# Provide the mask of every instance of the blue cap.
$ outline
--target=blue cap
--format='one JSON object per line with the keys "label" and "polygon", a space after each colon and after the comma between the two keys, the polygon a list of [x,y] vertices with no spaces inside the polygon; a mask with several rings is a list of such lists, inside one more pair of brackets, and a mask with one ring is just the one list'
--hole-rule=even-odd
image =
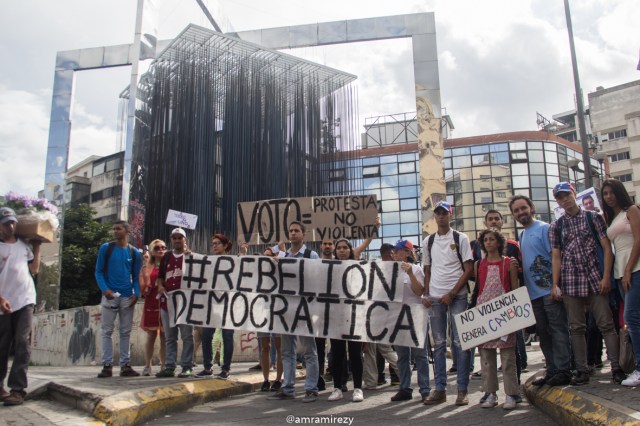
{"label": "blue cap", "polygon": [[397,250],[406,249],[412,252],[414,248],[412,243],[410,241],[406,240],[398,240],[394,246],[394,250]]}
{"label": "blue cap", "polygon": [[554,197],[557,197],[557,194],[562,192],[566,192],[571,193],[572,191],[575,195],[575,188],[568,182],[561,182],[554,186],[553,193]]}
{"label": "blue cap", "polygon": [[445,209],[450,215],[452,212],[452,208],[451,204],[445,201],[439,201],[435,206],[433,210],[435,212],[438,208],[442,208]]}
{"label": "blue cap", "polygon": [[12,209],[7,207],[3,207],[1,208],[0,209],[0,223],[4,224],[5,223],[10,221],[17,222],[18,222],[15,211]]}

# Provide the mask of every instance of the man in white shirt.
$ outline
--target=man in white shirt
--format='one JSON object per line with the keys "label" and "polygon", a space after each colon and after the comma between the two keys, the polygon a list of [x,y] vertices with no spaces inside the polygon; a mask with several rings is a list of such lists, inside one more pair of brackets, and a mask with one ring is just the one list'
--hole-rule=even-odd
{"label": "man in white shirt", "polygon": [[[30,350],[29,339],[34,305],[36,301],[36,294],[32,275],[38,274],[40,263],[40,241],[36,240],[30,241],[33,248],[33,253],[28,245],[16,237],[15,232],[18,220],[15,213],[11,208],[0,208],[0,401],[4,401],[4,406],[13,406],[23,404],[27,382],[27,373],[30,357]],[[7,384],[10,389],[10,393],[5,390],[3,386],[8,367],[9,352],[12,342],[15,353]]]}
{"label": "man in white shirt", "polygon": [[[439,230],[427,238],[424,260],[425,268],[425,283],[422,304],[431,309],[430,322],[434,340],[435,388],[424,401],[424,405],[434,405],[446,402],[446,354],[448,315],[455,315],[467,309],[468,282],[473,272],[473,258],[468,237],[464,234],[451,229],[450,225],[452,208],[449,203],[442,201],[435,205],[434,216]],[[468,404],[467,390],[469,381],[469,353],[461,349],[455,322],[451,328],[452,345],[457,349],[458,358],[457,385],[458,394],[455,404],[460,406]]]}

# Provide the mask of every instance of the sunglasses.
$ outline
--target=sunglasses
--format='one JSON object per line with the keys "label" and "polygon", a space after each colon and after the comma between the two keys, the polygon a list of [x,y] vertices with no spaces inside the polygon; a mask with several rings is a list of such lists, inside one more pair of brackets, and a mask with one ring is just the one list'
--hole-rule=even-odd
{"label": "sunglasses", "polygon": [[167,249],[167,247],[165,246],[157,246],[152,250],[157,251],[162,251]]}

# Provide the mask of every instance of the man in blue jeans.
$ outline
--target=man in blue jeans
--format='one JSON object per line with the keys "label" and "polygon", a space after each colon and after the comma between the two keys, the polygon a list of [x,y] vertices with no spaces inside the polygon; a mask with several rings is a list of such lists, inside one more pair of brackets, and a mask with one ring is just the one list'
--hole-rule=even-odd
{"label": "man in blue jeans", "polygon": [[571,350],[567,317],[564,305],[561,301],[556,301],[551,297],[552,279],[552,268],[551,245],[548,232],[549,224],[534,219],[535,208],[533,202],[527,196],[517,195],[510,200],[509,207],[514,217],[524,228],[519,237],[522,259],[524,282],[530,297],[536,320],[536,332],[540,342],[540,346],[546,360],[547,368],[545,376],[534,381],[533,385],[540,386],[546,384],[550,386],[560,386],[569,384],[571,380],[570,364]]}
{"label": "man in blue jeans", "polygon": [[[284,378],[282,387],[276,393],[267,399],[281,400],[294,399],[295,395],[296,365],[296,351],[298,342],[300,342],[304,348],[304,357],[306,369],[305,392],[302,402],[313,402],[317,400],[318,394],[318,383],[319,371],[317,350],[314,337],[289,335],[283,334],[281,337],[281,347]],[[287,252],[285,257],[319,259],[318,254],[314,251],[308,250],[303,242],[304,234],[306,230],[303,224],[297,221],[290,222],[288,231],[291,244],[290,248]]]}
{"label": "man in blue jeans", "polygon": [[135,377],[140,375],[130,367],[130,337],[133,320],[134,308],[140,293],[139,278],[142,262],[142,258],[140,252],[128,244],[129,226],[127,222],[119,220],[115,222],[112,228],[115,241],[110,243],[105,243],[100,247],[96,264],[95,275],[98,285],[103,295],[101,303],[102,333],[102,354],[103,370],[98,374],[98,378],[105,378],[112,377],[113,348],[112,336],[116,317],[119,317],[120,376],[129,377]]}
{"label": "man in blue jeans", "polygon": [[[447,372],[446,367],[446,354],[448,315],[455,315],[467,309],[468,282],[473,272],[472,255],[468,237],[451,229],[450,225],[452,208],[449,203],[442,201],[434,206],[434,217],[439,230],[428,238],[426,247],[424,292],[422,298],[423,305],[431,309],[430,324],[434,340],[435,388],[424,401],[424,405],[435,405],[446,401]],[[457,351],[457,388],[458,392],[455,404],[459,406],[468,405],[467,389],[469,382],[469,351],[462,351],[455,323],[453,323],[451,333],[452,344]]]}

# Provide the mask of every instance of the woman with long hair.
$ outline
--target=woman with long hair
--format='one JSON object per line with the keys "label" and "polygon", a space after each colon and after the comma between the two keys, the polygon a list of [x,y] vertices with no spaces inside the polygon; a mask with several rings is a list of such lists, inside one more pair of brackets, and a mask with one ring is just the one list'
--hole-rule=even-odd
{"label": "woman with long hair", "polygon": [[[203,327],[202,338],[202,348],[204,369],[195,376],[204,377],[213,375],[212,367],[213,365],[213,337],[215,332],[215,328]],[[234,344],[233,338],[234,334],[234,330],[230,329],[222,329],[223,350],[222,371],[215,377],[221,379],[228,379],[230,375],[230,368],[231,360],[233,356]],[[212,254],[217,256],[229,254],[233,245],[229,238],[222,234],[214,234],[211,241],[212,247]]]}
{"label": "woman with long hair", "polygon": [[[477,279],[478,293],[477,304],[484,303],[518,288],[518,267],[516,262],[512,263],[510,257],[504,256],[507,239],[494,227],[481,232],[478,240],[481,250],[486,254],[483,259],[475,262],[474,269]],[[506,396],[503,408],[509,410],[516,408],[516,397],[519,393],[516,363],[516,334],[512,333],[505,336],[479,345],[481,358],[481,374],[485,396],[480,404],[482,408],[494,408],[498,403],[497,394],[498,384],[496,358],[498,349],[500,349],[500,356],[502,364],[504,391]]]}
{"label": "woman with long hair", "polygon": [[[352,402],[362,402],[364,398],[362,388],[363,367],[362,352],[362,342],[350,341],[335,339],[330,339],[333,357],[333,373],[334,389],[328,399],[330,401],[336,401],[343,398],[344,374],[343,370],[344,366],[343,360],[346,354],[348,345],[348,351],[353,377],[354,389],[352,397]],[[345,239],[338,239],[335,244],[335,250],[334,255],[337,260],[355,260],[354,250],[350,242]]]}
{"label": "woman with long hair", "polygon": [[624,318],[631,341],[636,359],[635,371],[620,383],[625,386],[640,386],[640,380],[640,226],[640,208],[633,203],[622,182],[616,179],[607,179],[602,183],[601,192],[604,203],[603,208],[604,216],[608,225],[607,236],[615,248],[614,276],[619,286],[624,292]]}
{"label": "woman with long hair", "polygon": [[165,242],[156,238],[149,245],[150,252],[145,253],[145,261],[141,269],[139,279],[142,294],[144,295],[144,303],[140,326],[147,334],[145,346],[145,366],[142,373],[143,376],[150,376],[152,372],[152,361],[155,343],[158,333],[160,336],[160,357],[161,369],[164,369],[166,344],[165,346],[165,337],[160,318],[160,304],[157,295],[156,279],[158,275],[160,263],[167,249]]}

